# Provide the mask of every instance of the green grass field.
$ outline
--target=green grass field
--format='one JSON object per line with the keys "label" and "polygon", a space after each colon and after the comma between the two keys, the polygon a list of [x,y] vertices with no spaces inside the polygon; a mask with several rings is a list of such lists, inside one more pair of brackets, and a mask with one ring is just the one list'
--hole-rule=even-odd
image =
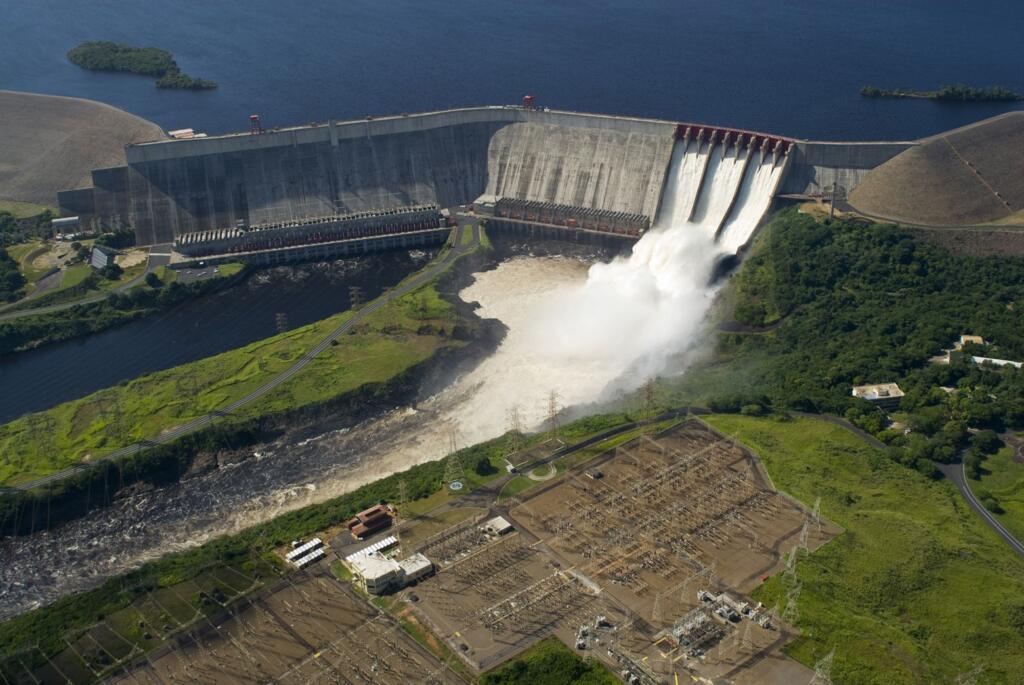
{"label": "green grass field", "polygon": [[[841,427],[819,420],[797,419],[790,422],[733,415],[709,416],[708,423],[745,443],[759,454],[778,488],[811,506],[820,496],[822,514],[843,527],[845,532],[815,553],[800,558],[797,575],[802,584],[798,625],[804,634],[786,649],[791,656],[810,666],[835,649],[832,680],[838,684],[954,683],[958,675],[983,666],[978,683],[1024,683],[1024,563],[968,508],[950,483],[933,481],[895,463]],[[786,605],[782,576],[775,576],[754,594],[768,606]]]}
{"label": "green grass field", "polygon": [[1015,461],[1013,447],[1005,446],[997,453],[988,457],[983,464],[983,475],[979,481],[968,481],[975,495],[980,498],[984,492],[989,492],[998,502],[1004,513],[992,512],[1002,524],[1015,536],[1020,540],[1024,540],[1024,463]]}
{"label": "green grass field", "polygon": [[6,200],[0,200],[0,212],[6,212],[11,214],[17,219],[23,219],[37,216],[47,210],[53,212],[54,216],[58,216],[59,212],[56,208],[25,202]]}
{"label": "green grass field", "polygon": [[592,659],[584,660],[554,637],[549,637],[537,643],[512,660],[482,675],[479,681],[481,685],[616,685],[620,681],[601,664]]}
{"label": "green grass field", "polygon": [[18,263],[19,270],[26,280],[30,285],[36,282],[48,270],[37,268],[32,265],[32,261],[39,255],[47,251],[49,246],[40,241],[32,241],[12,246],[7,248],[8,255]]}
{"label": "green grass field", "polygon": [[[34,415],[0,426],[0,483],[17,484],[96,457],[185,422],[240,398],[287,368],[352,314],[345,312],[244,347],[161,372],[150,374]],[[390,304],[369,318],[366,323],[318,356],[304,371],[242,411],[241,418],[292,409],[330,399],[369,383],[385,381],[434,354],[438,349],[465,344],[434,332],[419,333],[420,326],[451,328],[452,308],[430,284]],[[42,436],[37,428],[52,421],[53,430]]]}

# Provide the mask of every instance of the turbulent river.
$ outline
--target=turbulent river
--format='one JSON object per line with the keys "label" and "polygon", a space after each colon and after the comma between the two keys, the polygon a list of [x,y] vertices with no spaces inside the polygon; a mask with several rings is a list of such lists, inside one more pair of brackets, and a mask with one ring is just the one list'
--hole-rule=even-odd
{"label": "turbulent river", "polygon": [[[287,511],[336,496],[371,481],[445,454],[453,426],[460,446],[469,445],[505,432],[508,408],[518,403],[525,427],[538,422],[545,413],[548,389],[558,392],[564,405],[591,400],[606,382],[588,368],[561,368],[533,352],[527,322],[532,311],[563,286],[583,283],[588,264],[574,259],[519,257],[503,262],[495,269],[477,274],[473,283],[459,294],[466,301],[480,303],[479,316],[501,320],[509,330],[496,352],[440,392],[413,408],[400,408],[347,430],[338,430],[296,442],[278,442],[260,451],[259,456],[216,469],[169,488],[134,495],[52,531],[0,542],[0,620],[71,593],[96,586],[147,561],[259,523]],[[522,395],[526,388],[538,389],[535,397]]]}

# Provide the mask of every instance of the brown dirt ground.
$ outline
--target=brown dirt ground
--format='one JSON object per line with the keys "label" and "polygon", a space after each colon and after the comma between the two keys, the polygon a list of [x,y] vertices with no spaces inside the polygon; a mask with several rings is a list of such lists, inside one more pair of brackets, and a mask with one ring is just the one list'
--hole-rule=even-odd
{"label": "brown dirt ground", "polygon": [[124,146],[131,143],[161,139],[166,137],[159,126],[134,115],[102,103],[83,99],[0,90],[0,198],[49,205],[56,205],[56,191],[91,186],[91,169],[125,164]]}

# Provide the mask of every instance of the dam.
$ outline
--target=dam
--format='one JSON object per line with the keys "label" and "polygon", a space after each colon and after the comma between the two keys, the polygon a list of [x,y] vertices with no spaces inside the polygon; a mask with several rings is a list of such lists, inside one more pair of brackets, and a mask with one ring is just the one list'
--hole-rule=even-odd
{"label": "dam", "polygon": [[[914,143],[819,143],[748,131],[659,120],[538,109],[527,99],[522,106],[487,106],[264,130],[255,117],[249,133],[136,143],[125,147],[126,165],[93,170],[91,187],[58,192],[60,211],[99,229],[132,227],[139,245],[173,243],[188,235],[237,229],[248,231],[288,223],[294,226],[336,217],[418,207],[452,208],[467,205],[493,215],[498,226],[540,225],[567,235],[590,231],[636,239],[657,219],[669,182],[686,186],[672,199],[689,209],[688,220],[712,229],[721,240],[738,249],[750,236],[737,228],[768,209],[742,201],[745,197],[794,193],[820,196],[838,183],[850,191],[864,174]],[[674,178],[669,171],[679,162],[686,162]]]}

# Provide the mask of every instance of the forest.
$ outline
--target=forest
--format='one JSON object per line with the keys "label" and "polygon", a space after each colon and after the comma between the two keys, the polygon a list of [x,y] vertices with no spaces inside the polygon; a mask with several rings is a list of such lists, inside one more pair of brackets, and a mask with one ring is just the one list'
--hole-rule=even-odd
{"label": "forest", "polygon": [[[896,227],[857,221],[819,221],[790,209],[778,215],[760,237],[754,252],[734,281],[735,319],[755,332],[719,334],[719,358],[744,362],[743,393],[724,393],[709,404],[719,411],[774,407],[842,415],[890,444],[895,459],[930,474],[935,470],[930,461],[952,462],[962,449],[979,457],[995,448],[986,432],[1024,427],[1024,372],[1012,367],[981,366],[955,357],[950,365],[930,362],[966,333],[985,338],[984,356],[1024,361],[1024,328],[1020,312],[1024,301],[1024,259],[1009,257],[960,257],[915,239],[913,235]],[[905,393],[898,415],[904,425],[891,425],[877,408],[850,395],[854,384],[897,382]]]}
{"label": "forest", "polygon": [[19,270],[18,265],[10,256],[4,248],[0,247],[0,302],[12,302],[18,300],[21,296],[21,290],[26,282]]}
{"label": "forest", "polygon": [[85,69],[95,71],[122,72],[157,77],[157,88],[201,90],[216,88],[217,84],[212,81],[194,78],[183,73],[168,51],[152,47],[137,48],[109,41],[90,41],[78,45],[67,53],[67,59],[74,64]]}

